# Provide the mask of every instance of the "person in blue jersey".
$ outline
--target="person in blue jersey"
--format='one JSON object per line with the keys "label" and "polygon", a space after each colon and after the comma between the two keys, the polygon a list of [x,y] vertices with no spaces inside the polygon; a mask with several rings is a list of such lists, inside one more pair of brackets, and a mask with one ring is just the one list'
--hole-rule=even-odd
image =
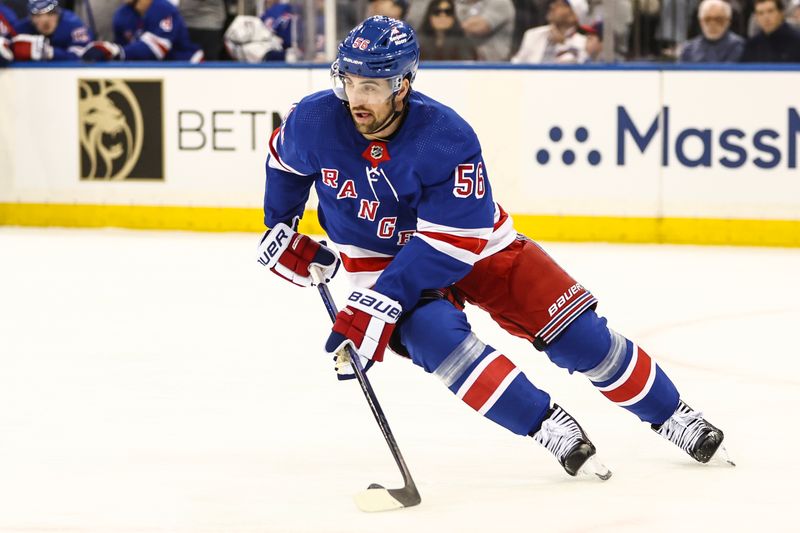
{"label": "person in blue jersey", "polygon": [[0,66],[3,66],[13,61],[14,59],[12,44],[12,40],[16,33],[14,28],[17,23],[17,19],[15,14],[11,9],[4,5],[0,4]]}
{"label": "person in blue jersey", "polygon": [[[420,58],[414,29],[400,21],[380,16],[369,18],[350,32],[340,45],[331,72],[334,88],[309,95],[296,104],[270,138],[266,169],[264,220],[267,229],[258,247],[258,261],[273,272],[299,286],[311,286],[316,278],[330,280],[342,265],[354,287],[337,317],[324,348],[336,357],[339,378],[352,378],[352,365],[341,352],[344,345],[353,347],[368,367],[383,358],[387,347],[439,378],[446,387],[471,408],[514,433],[532,437],[554,455],[569,475],[584,473],[607,479],[611,472],[596,458],[596,448],[576,419],[532,383],[507,356],[484,342],[472,331],[463,310],[466,302],[482,309],[509,333],[528,340],[560,367],[585,375],[604,396],[651,425],[655,431],[704,464],[722,449],[723,433],[685,403],[664,371],[637,344],[612,330],[595,311],[597,300],[534,242],[515,231],[512,219],[494,199],[479,141],[473,129],[455,111],[411,88]],[[340,254],[296,230],[312,186],[317,191],[319,221]]]}
{"label": "person in blue jersey", "polygon": [[[281,39],[283,44],[281,51],[269,51],[264,57],[264,61],[283,61],[294,62],[300,59],[299,55],[303,52],[303,23],[302,18],[298,16],[297,9],[287,0],[267,0],[266,4],[267,8],[260,17],[266,27]],[[316,27],[315,53],[318,59],[322,59],[324,55],[324,6],[318,1],[316,6],[317,12],[315,21]]]}
{"label": "person in blue jersey", "polygon": [[30,0],[28,4],[29,16],[17,23],[15,27],[16,34],[12,39],[13,56],[16,61],[74,61],[79,59],[84,49],[94,38],[92,32],[76,14],[69,10],[60,8],[57,0]]}
{"label": "person in blue jersey", "polygon": [[295,35],[297,31],[298,18],[292,5],[283,1],[267,0],[266,4],[267,8],[260,17],[265,26],[281,39],[283,44],[281,51],[269,51],[263,59],[267,61],[282,61],[286,60],[287,50],[296,45],[297,40],[302,38],[299,34]]}
{"label": "person in blue jersey", "polygon": [[85,61],[132,60],[149,60],[153,61],[168,60],[186,61],[197,63],[203,60],[202,48],[190,41],[187,27],[177,8],[167,0],[129,0],[114,13],[113,23],[115,42],[97,41],[90,44],[82,56]]}

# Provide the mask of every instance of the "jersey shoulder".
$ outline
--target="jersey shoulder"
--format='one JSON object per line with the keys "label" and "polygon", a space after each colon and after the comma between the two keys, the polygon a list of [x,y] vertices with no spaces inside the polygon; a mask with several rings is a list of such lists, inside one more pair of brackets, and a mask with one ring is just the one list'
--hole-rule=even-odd
{"label": "jersey shoulder", "polygon": [[84,22],[77,14],[72,11],[66,9],[62,9],[61,13],[61,17],[60,24],[65,26],[71,29],[78,27],[87,26]]}
{"label": "jersey shoulder", "polygon": [[433,179],[442,179],[446,176],[439,169],[449,172],[457,165],[480,155],[481,150],[478,138],[474,130],[459,114],[449,107],[419,92],[414,92],[410,98],[409,114],[403,127],[408,128],[413,132],[412,145],[414,156],[421,164],[425,171],[423,175]]}
{"label": "jersey shoulder", "polygon": [[[178,9],[172,4],[166,0],[153,0],[153,2],[145,14],[144,18],[146,24],[158,23],[163,31],[171,31],[172,27],[170,25],[183,20]],[[164,21],[167,19],[172,19],[167,22]]]}
{"label": "jersey shoulder", "polygon": [[275,153],[283,163],[303,174],[308,175],[315,172],[319,165],[319,161],[337,142],[336,115],[342,111],[342,103],[329,89],[308,95],[290,109],[278,131],[273,134]]}
{"label": "jersey shoulder", "polygon": [[15,31],[20,34],[39,34],[32,22],[29,16],[18,21],[15,26]]}
{"label": "jersey shoulder", "polygon": [[133,8],[131,4],[126,3],[120,7],[115,11],[112,19],[114,26],[122,26],[127,27],[136,25],[136,21],[139,17],[137,13]]}
{"label": "jersey shoulder", "polygon": [[0,4],[0,35],[12,34],[19,22],[15,14],[11,9],[4,5]]}
{"label": "jersey shoulder", "polygon": [[316,142],[324,138],[332,138],[341,125],[342,120],[347,118],[343,113],[344,106],[341,100],[330,90],[324,90],[305,97],[294,106],[288,115],[286,121],[287,126],[291,129],[295,142],[301,142],[305,141]]}

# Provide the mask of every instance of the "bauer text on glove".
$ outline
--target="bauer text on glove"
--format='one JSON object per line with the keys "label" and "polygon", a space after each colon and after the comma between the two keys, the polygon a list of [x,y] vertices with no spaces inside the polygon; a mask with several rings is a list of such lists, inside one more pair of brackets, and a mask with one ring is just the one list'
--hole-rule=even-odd
{"label": "bauer text on glove", "polygon": [[258,247],[258,262],[268,268],[281,277],[297,285],[306,287],[314,284],[309,268],[317,268],[326,283],[333,278],[340,264],[340,260],[332,250],[303,234],[296,232],[284,223],[280,223],[265,233]]}
{"label": "bauer text on glove", "polygon": [[326,343],[326,349],[328,353],[334,354],[348,344],[354,348],[359,355],[375,361],[382,361],[385,350],[393,331],[402,311],[401,305],[396,301],[376,291],[368,289],[357,289],[352,292],[347,300],[347,306],[338,313],[330,335]]}

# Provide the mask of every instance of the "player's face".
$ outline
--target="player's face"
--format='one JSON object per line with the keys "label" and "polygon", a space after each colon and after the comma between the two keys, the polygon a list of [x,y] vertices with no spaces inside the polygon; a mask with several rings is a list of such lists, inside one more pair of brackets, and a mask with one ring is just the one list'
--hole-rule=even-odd
{"label": "player's face", "polygon": [[755,16],[758,26],[767,34],[771,33],[777,29],[783,22],[783,13],[779,10],[774,2],[760,2],[755,7]]}
{"label": "player's face", "polygon": [[369,134],[373,133],[386,122],[393,112],[392,92],[389,81],[385,79],[367,78],[358,76],[346,75],[342,80],[350,107],[351,116],[358,131],[363,134]]}
{"label": "player's face", "polygon": [[39,33],[46,36],[51,35],[56,29],[58,22],[58,14],[52,11],[44,14],[36,14],[31,16],[31,21]]}

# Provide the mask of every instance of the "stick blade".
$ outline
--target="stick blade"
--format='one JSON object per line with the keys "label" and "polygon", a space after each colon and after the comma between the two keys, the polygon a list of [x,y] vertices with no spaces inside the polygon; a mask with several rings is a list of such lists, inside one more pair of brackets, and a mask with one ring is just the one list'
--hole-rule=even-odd
{"label": "stick blade", "polygon": [[415,487],[411,486],[400,489],[387,489],[377,484],[372,484],[369,488],[358,493],[354,497],[355,503],[361,511],[368,512],[379,512],[396,510],[417,505],[421,502],[421,498]]}

